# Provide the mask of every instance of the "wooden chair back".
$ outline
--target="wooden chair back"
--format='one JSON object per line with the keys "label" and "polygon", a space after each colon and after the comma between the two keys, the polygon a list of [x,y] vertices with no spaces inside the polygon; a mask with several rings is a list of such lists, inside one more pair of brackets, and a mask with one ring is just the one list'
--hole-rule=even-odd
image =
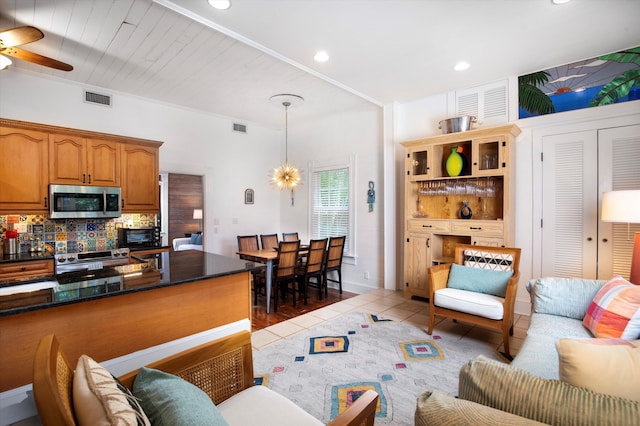
{"label": "wooden chair back", "polygon": [[311,240],[309,244],[309,248],[304,269],[304,274],[320,273],[323,269],[326,257],[328,238],[323,239]]}
{"label": "wooden chair back", "polygon": [[244,236],[237,236],[238,251],[255,251],[259,250],[258,239],[258,235],[246,235]]}
{"label": "wooden chair back", "polygon": [[260,237],[262,248],[263,250],[277,248],[279,243],[278,236],[277,234],[261,234]]}
{"label": "wooden chair back", "polygon": [[330,237],[326,263],[326,267],[327,271],[341,269],[341,266],[343,257],[344,247],[346,236],[341,236],[337,237]]}
{"label": "wooden chair back", "polygon": [[298,239],[297,241],[281,241],[279,244],[278,255],[276,261],[276,270],[274,274],[276,280],[281,280],[295,277],[295,267],[297,263],[300,243]]}
{"label": "wooden chair back", "polygon": [[288,233],[284,233],[283,231],[283,241],[294,241],[299,240],[298,233],[296,232]]}

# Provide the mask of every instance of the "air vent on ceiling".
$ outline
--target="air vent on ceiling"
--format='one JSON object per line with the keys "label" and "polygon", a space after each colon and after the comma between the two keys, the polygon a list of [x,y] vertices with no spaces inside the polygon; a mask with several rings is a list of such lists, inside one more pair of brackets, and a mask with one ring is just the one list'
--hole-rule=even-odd
{"label": "air vent on ceiling", "polygon": [[244,133],[247,133],[247,126],[243,124],[235,123],[233,123],[233,131]]}
{"label": "air vent on ceiling", "polygon": [[84,90],[84,102],[96,104],[104,106],[112,106],[112,100],[110,95],[106,95]]}

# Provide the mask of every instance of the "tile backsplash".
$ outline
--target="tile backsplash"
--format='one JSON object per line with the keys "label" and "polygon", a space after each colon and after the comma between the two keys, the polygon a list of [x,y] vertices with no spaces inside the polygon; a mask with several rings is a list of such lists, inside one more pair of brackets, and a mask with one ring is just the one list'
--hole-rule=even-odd
{"label": "tile backsplash", "polygon": [[6,229],[17,229],[19,233],[20,247],[20,252],[25,253],[38,246],[49,253],[73,253],[113,249],[117,247],[117,228],[124,227],[143,227],[156,226],[157,220],[157,214],[124,214],[116,219],[50,219],[45,215],[0,215],[0,238],[4,240]]}

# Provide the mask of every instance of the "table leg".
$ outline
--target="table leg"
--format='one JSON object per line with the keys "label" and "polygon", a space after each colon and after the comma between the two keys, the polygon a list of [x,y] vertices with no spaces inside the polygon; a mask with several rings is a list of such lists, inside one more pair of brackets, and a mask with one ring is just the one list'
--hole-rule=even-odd
{"label": "table leg", "polygon": [[266,297],[267,301],[266,312],[268,315],[270,312],[271,289],[272,285],[272,272],[273,260],[267,260],[266,264],[267,268],[266,275]]}

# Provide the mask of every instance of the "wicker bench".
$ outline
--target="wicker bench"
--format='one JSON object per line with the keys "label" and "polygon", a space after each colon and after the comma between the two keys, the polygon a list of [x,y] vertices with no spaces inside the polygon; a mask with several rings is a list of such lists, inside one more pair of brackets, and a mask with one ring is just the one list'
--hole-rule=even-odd
{"label": "wicker bench", "polygon": [[[242,410],[241,416],[245,422],[247,413],[254,413],[256,421],[251,424],[288,424],[281,419],[289,417],[289,411],[297,424],[316,424],[320,422],[305,412],[286,398],[268,388],[253,386],[253,373],[251,333],[244,331],[210,342],[163,359],[147,366],[159,370],[181,377],[202,389],[221,410],[226,419],[223,401],[234,401],[230,410]],[[73,377],[74,371],[54,335],[48,335],[41,340],[37,349],[34,362],[33,388],[36,404],[40,418],[44,425],[76,425],[72,397]],[[348,425],[373,425],[378,398],[375,392],[367,391],[346,410],[331,422],[331,426]],[[271,419],[265,413],[255,409],[255,400],[252,406],[251,398],[268,399],[268,404],[281,415]],[[126,387],[131,389],[137,373],[132,372],[118,378]]]}

